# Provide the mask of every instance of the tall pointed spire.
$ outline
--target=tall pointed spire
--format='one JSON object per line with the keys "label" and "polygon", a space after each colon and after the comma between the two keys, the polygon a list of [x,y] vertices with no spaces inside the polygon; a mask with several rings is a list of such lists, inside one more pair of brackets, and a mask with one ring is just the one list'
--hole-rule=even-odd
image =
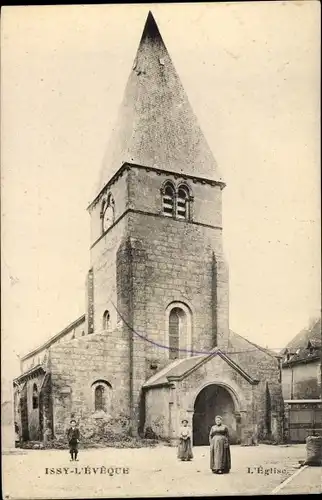
{"label": "tall pointed spire", "polygon": [[200,177],[219,182],[223,181],[218,171],[218,167],[205,138],[200,128],[167,50],[153,15],[149,12],[131,72],[127,83],[116,126],[112,132],[101,170],[99,182],[95,194],[98,195],[105,185],[124,163],[130,163]]}
{"label": "tall pointed spire", "polygon": [[162,38],[159,30],[155,20],[151,11],[149,11],[141,38],[140,45],[145,38],[149,38],[151,40],[162,40]]}

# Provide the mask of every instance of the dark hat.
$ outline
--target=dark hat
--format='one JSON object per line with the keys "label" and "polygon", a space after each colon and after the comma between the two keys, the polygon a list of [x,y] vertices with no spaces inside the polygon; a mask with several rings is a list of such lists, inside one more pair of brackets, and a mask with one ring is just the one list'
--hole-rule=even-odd
{"label": "dark hat", "polygon": [[76,425],[76,420],[75,419],[71,419],[70,423],[73,423],[73,421]]}
{"label": "dark hat", "polygon": [[186,422],[189,423],[187,419],[183,419],[182,422],[182,423]]}

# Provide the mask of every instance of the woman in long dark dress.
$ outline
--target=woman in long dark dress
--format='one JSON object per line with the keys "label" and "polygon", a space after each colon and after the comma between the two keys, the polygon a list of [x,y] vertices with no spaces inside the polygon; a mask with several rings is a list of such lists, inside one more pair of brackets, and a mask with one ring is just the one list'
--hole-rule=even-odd
{"label": "woman in long dark dress", "polygon": [[180,429],[179,439],[178,452],[178,458],[182,461],[190,461],[193,457],[191,439],[191,430],[188,425],[188,422],[185,418],[182,422],[182,425]]}
{"label": "woman in long dark dress", "polygon": [[221,474],[225,473],[229,473],[231,466],[231,461],[229,439],[229,434],[227,426],[222,423],[222,417],[216,415],[215,420],[215,425],[211,428],[209,436],[210,446],[210,467],[213,473]]}

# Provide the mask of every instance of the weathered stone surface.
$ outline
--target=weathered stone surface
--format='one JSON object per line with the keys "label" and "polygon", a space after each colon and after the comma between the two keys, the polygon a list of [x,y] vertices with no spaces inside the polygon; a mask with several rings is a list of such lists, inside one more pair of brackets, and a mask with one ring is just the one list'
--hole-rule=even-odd
{"label": "weathered stone surface", "polygon": [[[276,359],[237,336],[233,338],[229,328],[229,273],[223,252],[222,231],[222,183],[216,164],[204,139],[161,39],[145,32],[126,92],[124,115],[121,120],[126,129],[116,131],[115,148],[108,151],[100,180],[100,191],[89,208],[91,229],[89,309],[76,336],[72,330],[48,347],[44,371],[51,375],[42,389],[41,410],[31,410],[30,388],[34,382],[32,372],[24,390],[22,402],[25,440],[43,436],[44,427],[51,426],[55,438],[64,439],[71,417],[78,421],[82,432],[93,439],[105,433],[138,434],[149,426],[157,436],[173,439],[177,434],[181,418],[187,413],[194,427],[205,427],[202,433],[207,433],[217,407],[224,414],[235,441],[253,444],[270,434],[280,440],[282,421],[280,371]],[[173,362],[173,356],[183,359],[196,355],[208,354],[217,346],[232,358],[231,364],[216,356],[166,387],[143,390],[143,384]],[[187,193],[186,214],[180,218],[177,210],[168,216],[162,211],[165,182],[171,182],[175,193],[173,204],[177,207],[180,189],[184,186]],[[216,385],[222,389],[214,395],[217,404],[204,408],[207,419],[201,420],[195,402],[204,388]],[[109,228],[103,226],[104,210],[108,199],[113,201]],[[178,340],[179,349],[170,351],[170,344],[174,338]],[[251,372],[247,381],[237,366]],[[98,412],[97,393],[103,402]]]}

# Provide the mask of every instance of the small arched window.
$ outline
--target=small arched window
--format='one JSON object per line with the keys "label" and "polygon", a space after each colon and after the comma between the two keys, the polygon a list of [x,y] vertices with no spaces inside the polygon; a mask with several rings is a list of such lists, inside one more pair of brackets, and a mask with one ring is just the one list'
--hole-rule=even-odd
{"label": "small arched window", "polygon": [[33,387],[32,401],[32,405],[33,409],[38,409],[39,405],[38,389],[36,384],[34,384]]}
{"label": "small arched window", "polygon": [[110,314],[108,310],[106,310],[103,315],[103,330],[108,330],[110,322]]}
{"label": "small arched window", "polygon": [[107,198],[107,199],[103,200],[101,210],[102,228],[102,232],[105,232],[114,222],[114,201],[113,197],[110,193]]}
{"label": "small arched window", "polygon": [[163,215],[170,217],[173,217],[174,213],[175,203],[175,191],[173,186],[169,183],[167,183],[164,188],[163,193],[162,205]]}
{"label": "small arched window", "polygon": [[104,388],[102,385],[98,385],[95,389],[95,411],[100,411],[104,410]]}
{"label": "small arched window", "polygon": [[180,186],[178,190],[177,202],[176,207],[176,214],[177,218],[184,219],[188,219],[189,217],[189,194],[188,190],[186,186]]}
{"label": "small arched window", "polygon": [[104,380],[98,380],[92,384],[93,396],[93,404],[95,412],[108,411],[110,408],[112,392],[112,387],[110,383]]}

